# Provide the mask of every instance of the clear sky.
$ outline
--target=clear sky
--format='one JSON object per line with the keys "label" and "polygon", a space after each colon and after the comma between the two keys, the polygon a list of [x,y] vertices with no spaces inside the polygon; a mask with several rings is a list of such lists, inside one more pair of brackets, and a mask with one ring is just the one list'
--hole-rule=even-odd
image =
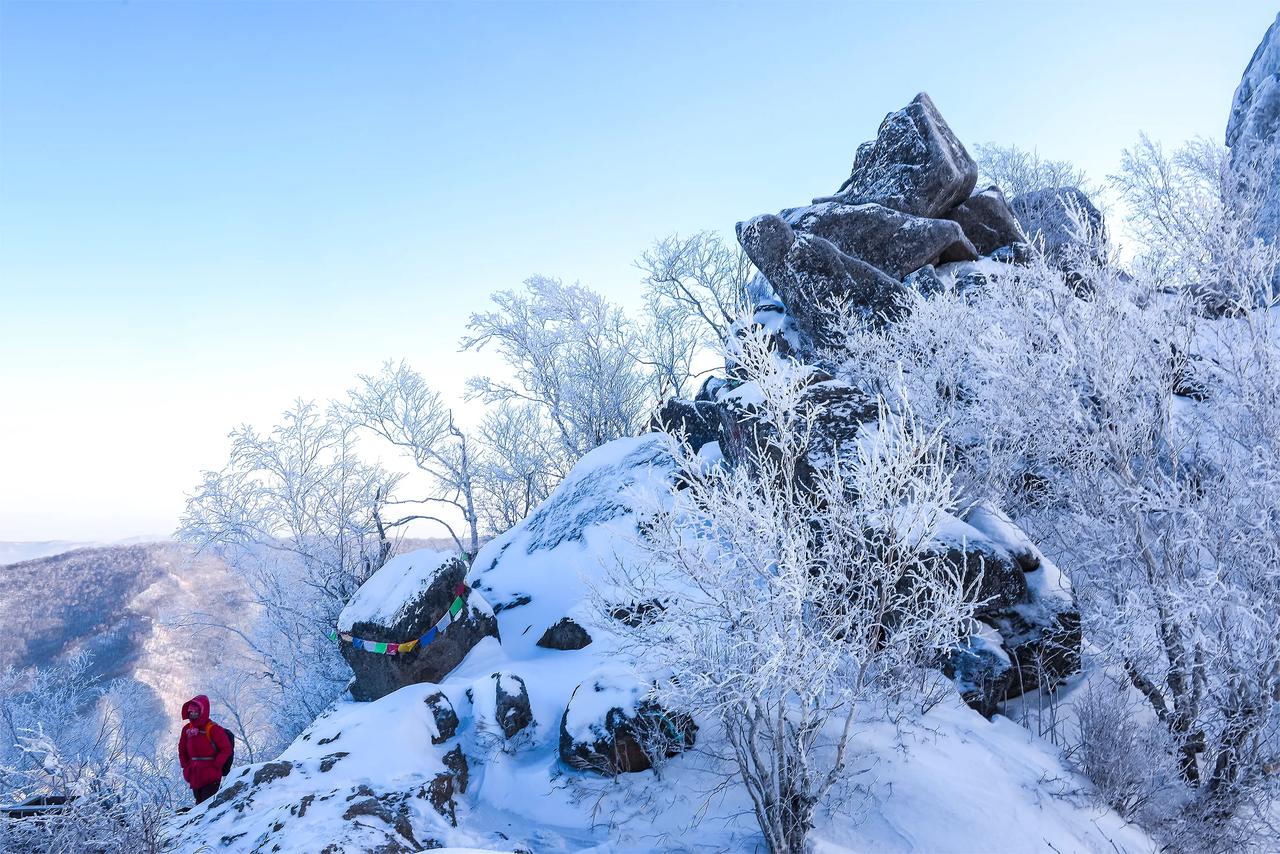
{"label": "clear sky", "polygon": [[406,358],[452,397],[476,366],[456,349],[469,312],[485,308],[487,294],[539,273],[579,280],[632,305],[641,287],[632,261],[657,236],[731,224],[836,190],[859,142],[874,135],[879,119],[925,89],[963,141],[1016,143],[1105,176],[1142,129],[1170,145],[1200,134],[1221,139],[1232,94],[1249,57],[1277,12],[1276,2],[908,2],[748,5],[733,3],[356,3],[8,2],[0,2],[0,540],[107,539],[169,532],[200,471],[225,461],[228,430],[245,421],[265,428],[295,396],[324,399],[387,358]]}

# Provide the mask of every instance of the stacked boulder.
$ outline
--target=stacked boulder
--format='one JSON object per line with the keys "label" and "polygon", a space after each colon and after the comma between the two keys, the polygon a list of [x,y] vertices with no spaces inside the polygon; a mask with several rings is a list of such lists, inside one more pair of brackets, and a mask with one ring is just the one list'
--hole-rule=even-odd
{"label": "stacked boulder", "polygon": [[[1024,263],[1034,242],[1049,262],[1067,270],[1079,249],[1081,213],[1089,231],[1103,230],[1102,216],[1078,188],[1036,190],[1008,201],[998,187],[977,188],[978,166],[924,93],[882,121],[876,139],[859,146],[850,176],[834,195],[815,199],[811,205],[758,216],[737,225],[738,242],[760,272],[750,291],[762,297],[754,321],[769,332],[775,352],[798,361],[808,380],[804,395],[818,405],[815,450],[806,463],[813,468],[829,464],[829,449],[848,444],[877,416],[876,403],[831,374],[822,354],[842,332],[830,319],[836,306],[875,327],[896,322],[907,309],[909,289],[929,294],[945,287],[944,276],[958,289],[984,280],[995,264]],[[981,583],[976,597],[981,601],[967,646],[950,652],[943,664],[971,705],[990,716],[1002,701],[1038,686],[1052,687],[1079,668],[1079,617],[1067,580],[998,509],[980,504],[961,518],[949,517],[935,545],[938,554]],[[685,436],[695,450],[716,441],[730,465],[746,458],[748,449],[762,447],[760,432],[769,428],[754,416],[749,390],[734,382],[734,365],[729,364],[729,380],[708,380],[694,401],[669,401],[655,418],[656,426]]]}

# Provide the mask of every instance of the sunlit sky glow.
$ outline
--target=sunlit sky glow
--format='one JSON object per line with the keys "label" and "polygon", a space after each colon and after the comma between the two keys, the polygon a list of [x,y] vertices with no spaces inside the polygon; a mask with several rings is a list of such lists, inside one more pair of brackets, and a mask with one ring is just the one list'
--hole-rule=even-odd
{"label": "sunlit sky glow", "polygon": [[1276,12],[1274,0],[1184,4],[1165,2],[1021,2],[766,4],[106,3],[0,2],[0,540],[95,540],[168,533],[200,471],[225,461],[228,431],[239,422],[267,426],[294,397],[329,398],[387,358],[406,358],[454,399],[477,366],[456,348],[469,312],[484,309],[487,294],[538,273],[576,279],[634,306],[641,288],[633,260],[658,235],[709,228],[730,232],[734,221],[832,192],[846,176],[854,150],[886,114],[925,89],[963,141],[1014,143],[1072,161],[1102,179],[1142,130],[1171,146],[1199,134],[1220,141],[1238,77]]}

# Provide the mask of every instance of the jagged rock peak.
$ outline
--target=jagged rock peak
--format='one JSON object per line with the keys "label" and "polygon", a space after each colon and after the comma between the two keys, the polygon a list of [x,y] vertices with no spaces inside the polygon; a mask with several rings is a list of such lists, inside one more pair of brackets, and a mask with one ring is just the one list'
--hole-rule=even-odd
{"label": "jagged rock peak", "polygon": [[862,144],[857,151],[851,174],[833,197],[814,201],[837,200],[852,204],[872,202],[917,216],[939,217],[968,198],[977,183],[977,165],[942,117],[930,97],[922,91],[905,107],[886,116],[879,128],[876,139]]}

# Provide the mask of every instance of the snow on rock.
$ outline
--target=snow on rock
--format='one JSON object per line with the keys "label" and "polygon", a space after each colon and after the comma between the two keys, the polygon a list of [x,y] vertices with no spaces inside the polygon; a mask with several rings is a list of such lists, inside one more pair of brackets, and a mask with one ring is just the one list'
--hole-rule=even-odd
{"label": "snow on rock", "polygon": [[876,139],[859,145],[851,174],[834,197],[850,204],[874,202],[906,213],[924,217],[938,217],[968,198],[977,181],[977,166],[926,93],[920,93],[905,107],[886,116],[879,127]]}
{"label": "snow on rock", "polygon": [[[173,821],[169,829],[179,854],[193,854],[206,845],[214,851],[295,854],[416,851],[443,846],[477,850],[559,852],[758,850],[764,845],[740,786],[718,792],[710,750],[668,751],[674,735],[692,739],[694,723],[645,705],[646,677],[618,667],[615,638],[588,599],[612,561],[637,557],[637,508],[666,496],[677,473],[661,436],[613,441],[587,455],[535,514],[481,549],[467,580],[494,604],[502,638],[483,637],[454,669],[435,683],[410,684],[371,702],[340,701],[316,720],[277,760],[238,768],[218,796]],[[847,797],[816,819],[815,842],[824,851],[1016,852],[1043,850],[1145,854],[1155,849],[1141,833],[1075,795],[1088,785],[1066,769],[1056,749],[1005,719],[985,721],[953,696],[929,711],[916,731],[900,736],[881,714],[870,708],[858,728]],[[535,642],[567,615],[592,631],[593,643],[578,650],[546,649]],[[697,721],[697,742],[723,743],[714,721]],[[976,519],[992,539],[1017,549],[1017,535]],[[656,745],[670,758],[658,769],[642,770]],[[399,614],[395,603],[380,603],[374,614]]]}
{"label": "snow on rock", "polygon": [[339,631],[350,632],[356,621],[387,625],[403,620],[417,598],[442,572],[447,572],[457,557],[455,553],[424,550],[411,551],[391,559],[364,583],[340,613],[338,624]]}
{"label": "snow on rock", "polygon": [[594,672],[574,690],[561,720],[559,755],[566,764],[576,769],[612,775],[648,770],[657,761],[674,757],[692,746],[696,742],[697,726],[689,716],[670,712],[646,698],[650,686],[635,673],[623,667],[607,666]]}
{"label": "snow on rock", "polygon": [[[456,555],[424,550],[399,555],[380,568],[361,587],[339,616],[338,629],[364,641],[399,643],[421,638],[445,615],[458,594],[458,587],[463,581],[468,566]],[[463,610],[444,632],[408,652],[388,655],[357,647],[353,642],[341,641],[341,652],[355,675],[350,691],[357,700],[376,699],[409,684],[438,681],[455,668],[479,641],[497,634],[497,623],[489,606],[482,597],[468,596]]]}

